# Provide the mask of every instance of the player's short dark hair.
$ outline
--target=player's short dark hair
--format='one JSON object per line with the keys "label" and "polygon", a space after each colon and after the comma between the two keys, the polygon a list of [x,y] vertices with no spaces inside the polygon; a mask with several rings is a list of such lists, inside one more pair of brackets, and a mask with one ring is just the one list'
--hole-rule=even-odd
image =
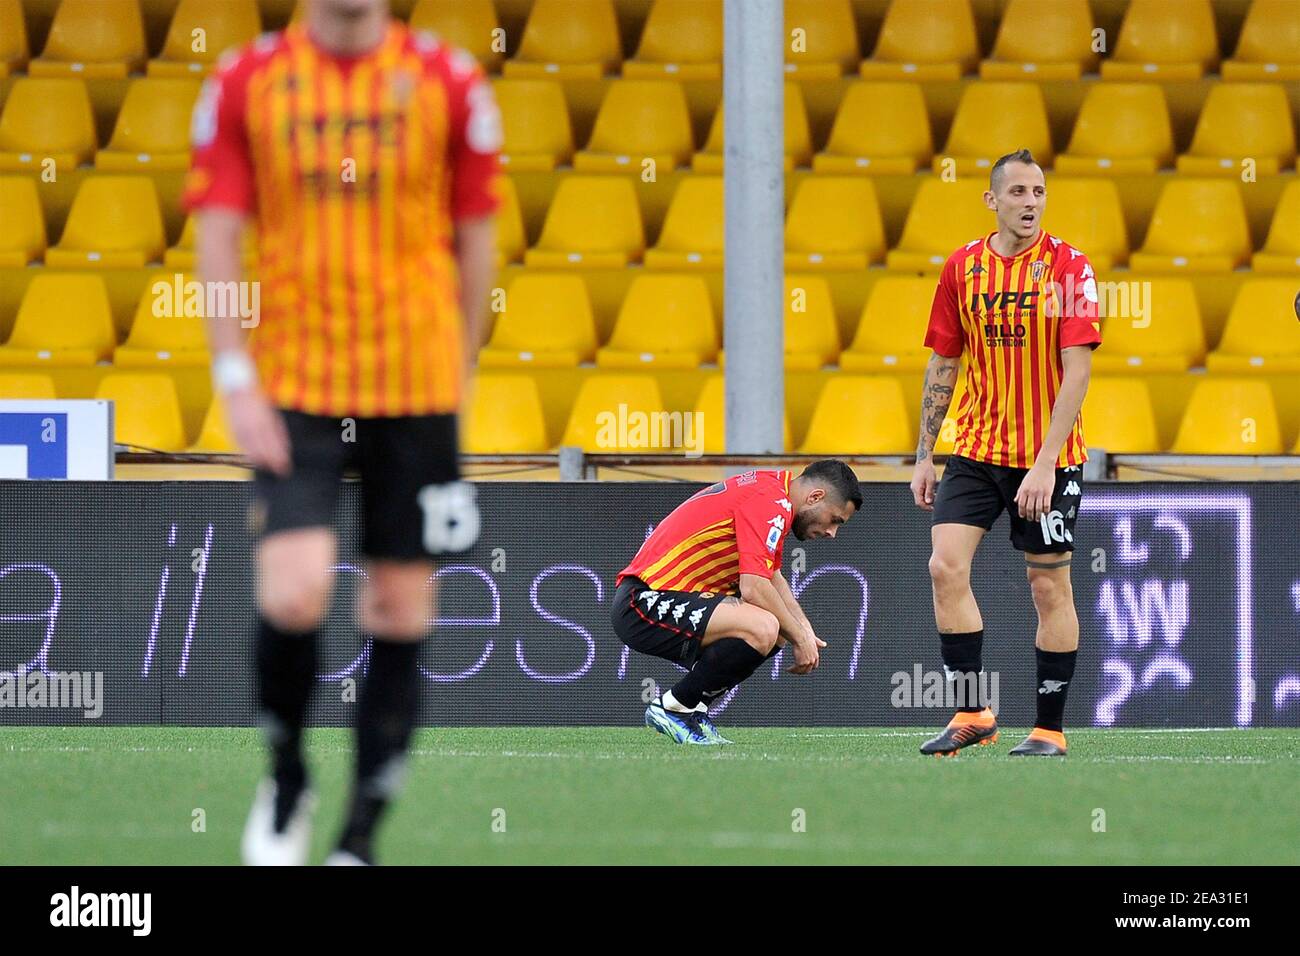
{"label": "player's short dark hair", "polygon": [[1028,148],[1022,148],[1014,152],[1002,156],[994,163],[990,172],[990,190],[996,193],[1000,170],[1009,163],[1022,163],[1032,165],[1039,165]]}
{"label": "player's short dark hair", "polygon": [[856,509],[861,509],[863,501],[859,480],[851,468],[841,461],[833,459],[823,459],[815,462],[807,466],[800,476],[834,492],[842,502],[852,502]]}

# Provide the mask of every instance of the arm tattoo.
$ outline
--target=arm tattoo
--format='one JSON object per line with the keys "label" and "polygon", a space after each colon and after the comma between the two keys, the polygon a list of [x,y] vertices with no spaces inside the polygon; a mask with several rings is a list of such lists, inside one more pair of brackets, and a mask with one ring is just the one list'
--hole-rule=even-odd
{"label": "arm tattoo", "polygon": [[931,357],[926,373],[921,407],[920,437],[918,443],[916,457],[918,462],[929,458],[948,412],[954,392],[954,386],[943,381],[957,373],[959,359],[940,356],[936,354]]}

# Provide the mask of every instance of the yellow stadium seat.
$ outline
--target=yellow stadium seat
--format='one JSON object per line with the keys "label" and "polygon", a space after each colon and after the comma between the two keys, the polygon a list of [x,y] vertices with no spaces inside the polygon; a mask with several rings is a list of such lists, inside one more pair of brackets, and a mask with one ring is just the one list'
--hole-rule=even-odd
{"label": "yellow stadium seat", "polygon": [[887,268],[897,271],[939,272],[946,260],[959,246],[992,232],[995,226],[993,215],[983,203],[983,193],[987,187],[987,180],[961,179],[947,183],[937,178],[927,178],[921,185],[910,208],[898,246],[887,253],[886,262]]}
{"label": "yellow stadium seat", "polygon": [[1277,373],[1294,374],[1300,371],[1300,324],[1294,310],[1297,293],[1296,282],[1290,278],[1260,278],[1245,280],[1238,289],[1218,348],[1207,357],[1207,369],[1212,372],[1249,373]]}
{"label": "yellow stadium seat", "polygon": [[536,383],[530,375],[489,374],[478,375],[470,390],[470,399],[462,441],[462,451],[471,454],[528,454],[547,452],[551,447],[547,437],[541,401]]}
{"label": "yellow stadium seat", "polygon": [[1029,148],[1043,168],[1051,167],[1053,152],[1045,102],[1039,86],[1035,83],[980,81],[968,85],[961,96],[943,155],[932,160],[935,173],[944,172],[949,159],[954,161],[957,176],[986,174],[998,157],[1016,148]]}
{"label": "yellow stadium seat", "polygon": [[785,71],[803,80],[832,79],[854,70],[861,59],[855,20],[849,0],[784,0],[785,38]]}
{"label": "yellow stadium seat", "polygon": [[[811,137],[807,111],[801,87],[797,83],[787,82],[784,86],[784,124],[783,128],[784,144],[784,165],[787,173],[797,166],[807,166],[811,155]],[[696,154],[692,162],[694,172],[712,174],[722,174],[725,164],[724,148],[725,134],[724,106],[720,103],[714,115],[704,149]]]}
{"label": "yellow stadium seat", "polygon": [[527,244],[524,224],[517,193],[513,180],[505,176],[498,176],[497,181],[501,202],[496,218],[497,238],[497,266],[499,271],[506,263],[517,263],[523,260]]}
{"label": "yellow stadium seat", "polygon": [[873,56],[860,64],[860,74],[865,79],[946,80],[954,81],[974,69],[979,59],[979,48],[974,19],[969,0],[893,0],[885,16]]}
{"label": "yellow stadium seat", "polygon": [[[1178,173],[1201,176],[1221,175],[1240,177],[1246,158],[1252,163],[1257,176],[1276,175],[1281,169],[1293,166],[1296,158],[1296,142],[1290,107],[1283,85],[1276,83],[1218,83],[1211,87],[1197,124],[1194,138],[1188,153],[1177,158]],[[1300,6],[1295,12],[1300,19]]]}
{"label": "yellow stadium seat", "polygon": [[[108,295],[103,279],[95,274],[62,273],[43,271],[32,278],[23,296],[12,333],[6,344],[0,347],[0,367],[48,365],[54,367],[90,366],[109,357],[116,341]],[[69,303],[76,303],[76,309],[69,309]]]}
{"label": "yellow stadium seat", "polygon": [[577,446],[590,453],[645,453],[665,450],[663,428],[651,428],[655,418],[665,411],[657,380],[650,375],[605,374],[589,376],[583,383],[574,401],[560,446]]}
{"label": "yellow stadium seat", "polygon": [[479,353],[479,365],[483,367],[519,366],[550,367],[572,366],[593,360],[597,344],[597,334],[588,292],[584,280],[576,275],[536,273],[528,271],[516,278],[506,292],[504,310],[498,315],[490,341]]}
{"label": "yellow stadium seat", "polygon": [[635,58],[623,63],[623,75],[628,78],[649,78],[669,76],[684,80],[720,80],[723,49],[723,0],[655,0],[645,24]]}
{"label": "yellow stadium seat", "polygon": [[15,79],[0,114],[0,171],[43,170],[45,161],[52,159],[56,173],[73,168],[91,158],[96,147],[96,135],[90,100],[84,83],[81,79],[20,77]]}
{"label": "yellow stadium seat", "polygon": [[1213,11],[1209,0],[1180,0],[1174,4],[1166,0],[1131,0],[1123,19],[1112,57],[1101,62],[1101,75],[1104,80],[1153,80],[1170,81],[1199,79],[1207,70],[1213,70],[1218,64],[1218,43]]}
{"label": "yellow stadium seat", "polygon": [[11,400],[51,400],[56,398],[56,390],[52,379],[49,375],[13,372],[15,373],[0,373],[0,399]]}
{"label": "yellow stadium seat", "polygon": [[512,172],[529,171],[550,171],[558,165],[568,165],[573,161],[574,143],[568,110],[561,85],[554,80],[514,79],[501,79],[494,82],[494,91],[501,112],[504,131],[504,144],[501,160],[502,166]]}
{"label": "yellow stadium seat", "polygon": [[800,454],[879,455],[904,455],[915,451],[915,434],[907,413],[901,385],[895,377],[846,375],[830,377],[818,398]]}
{"label": "yellow stadium seat", "polygon": [[840,366],[847,371],[876,372],[910,372],[924,369],[932,352],[923,344],[936,287],[933,277],[884,276],[872,286],[851,345],[840,357]]}
{"label": "yellow stadium seat", "polygon": [[0,267],[22,267],[42,258],[45,252],[47,239],[41,205],[34,176],[0,176],[0,222],[5,226],[0,232]]}
{"label": "yellow stadium seat", "polygon": [[[785,368],[794,371],[810,371],[836,364],[841,348],[838,326],[829,284],[823,276],[813,274],[785,275],[784,284],[783,350]],[[725,350],[718,354],[718,366],[725,366]]]}
{"label": "yellow stadium seat", "polygon": [[708,288],[703,278],[692,275],[642,273],[633,279],[624,298],[608,345],[596,351],[596,364],[601,367],[626,368],[649,365],[665,368],[691,368],[716,361],[718,350],[718,332]]}
{"label": "yellow stadium seat", "polygon": [[492,0],[417,0],[410,16],[409,24],[412,29],[431,31],[444,40],[471,53],[487,72],[499,72],[505,49],[505,33],[501,28]]}
{"label": "yellow stadium seat", "polygon": [[914,83],[858,81],[849,84],[837,111],[826,149],[813,157],[813,169],[818,173],[865,173],[875,175],[911,175],[920,166],[928,164],[933,154],[933,141],[925,103],[920,86]]}
{"label": "yellow stadium seat", "polygon": [[1163,451],[1158,433],[1148,383],[1140,378],[1094,376],[1090,381],[1083,407],[1084,436],[1089,448],[1102,449],[1111,454],[1151,454]]}
{"label": "yellow stadium seat", "polygon": [[[1148,280],[1125,276],[1116,283],[1119,290],[1128,289],[1128,304],[1117,300],[1104,319],[1101,345],[1094,352],[1091,365],[1094,371],[1101,374],[1148,373],[1184,371],[1205,362],[1206,339],[1193,284],[1190,280],[1179,278],[1156,278]],[[1140,291],[1143,298],[1140,316],[1133,297]],[[1109,303],[1110,296],[1103,296],[1103,303]]]}
{"label": "yellow stadium seat", "polygon": [[581,267],[621,268],[632,262],[640,261],[644,252],[644,232],[639,204],[632,182],[624,177],[575,175],[563,178],[549,206],[538,245],[526,251],[524,263],[531,268]]}
{"label": "yellow stadium seat", "polygon": [[0,0],[0,79],[4,79],[12,73],[25,70],[30,54],[25,23],[20,0]]}
{"label": "yellow stadium seat", "polygon": [[1166,184],[1159,197],[1143,247],[1130,256],[1130,266],[1135,272],[1227,272],[1245,263],[1251,252],[1251,242],[1243,203],[1236,183],[1228,180],[1173,179]]}
{"label": "yellow stadium seat", "polygon": [[840,353],[841,345],[832,296],[828,282],[823,276],[806,274],[786,275],[784,282],[784,365],[789,370],[813,370],[836,363]]}
{"label": "yellow stadium seat", "polygon": [[1056,172],[1062,175],[1113,175],[1151,173],[1173,164],[1173,134],[1163,87],[1153,83],[1097,83],[1090,87],[1079,110],[1067,151],[1056,158]]}
{"label": "yellow stadium seat", "polygon": [[219,395],[214,395],[205,414],[198,438],[187,450],[191,452],[215,454],[231,454],[238,453],[239,449],[230,432],[222,401]]}
{"label": "yellow stadium seat", "polygon": [[1300,19],[1297,15],[1293,0],[1253,0],[1241,30],[1234,57],[1222,63],[1222,78],[1231,81],[1274,80],[1291,81],[1300,80]]}
{"label": "yellow stadium seat", "polygon": [[644,172],[645,160],[652,160],[656,169],[671,170],[688,162],[694,147],[687,101],[681,85],[673,80],[615,80],[610,82],[599,110],[587,149],[578,152],[573,163],[576,170],[587,172]]}
{"label": "yellow stadium seat", "polygon": [[1095,271],[1102,272],[1127,262],[1129,249],[1123,211],[1118,190],[1114,182],[1108,179],[1076,179],[1053,177],[1048,186],[1043,226],[1053,235],[1084,251]]}
{"label": "yellow stadium seat", "polygon": [[651,269],[691,270],[699,269],[713,270],[722,268],[724,247],[724,190],[723,177],[694,175],[681,180],[671,199],[657,245],[645,252],[645,266]]}
{"label": "yellow stadium seat", "polygon": [[1280,454],[1283,448],[1273,395],[1267,383],[1261,380],[1237,378],[1209,378],[1197,382],[1190,397],[1171,451],[1176,454],[1235,455],[1263,455]]}
{"label": "yellow stadium seat", "polygon": [[148,61],[147,72],[150,77],[202,76],[209,71],[223,52],[253,40],[262,32],[261,16],[255,0],[180,0],[172,19],[160,57]]}
{"label": "yellow stadium seat", "polygon": [[[165,304],[171,301],[170,294],[165,302],[153,287],[158,281],[171,286],[175,280],[169,276],[163,276],[145,287],[137,307],[130,331],[124,344],[117,348],[113,357],[114,366],[121,368],[132,368],[170,366],[206,366],[210,360],[203,317],[184,315],[184,310]],[[182,276],[181,283],[187,283],[192,277]]]}
{"label": "yellow stadium seat", "polygon": [[96,392],[96,399],[114,401],[115,443],[146,450],[178,451],[187,447],[179,399],[174,381],[168,374],[145,372],[112,372],[103,377]]}
{"label": "yellow stadium seat", "polygon": [[595,79],[617,70],[623,57],[617,20],[611,0],[535,0],[526,24],[517,55],[503,64],[503,74],[508,77],[550,77],[562,79]]}
{"label": "yellow stadium seat", "polygon": [[75,76],[93,79],[125,77],[142,66],[147,53],[143,21],[137,0],[63,0],[56,13],[41,57],[30,62],[28,69],[32,77]]}
{"label": "yellow stadium seat", "polygon": [[1252,270],[1257,273],[1300,273],[1300,180],[1292,180],[1283,190],[1274,214],[1270,230],[1264,248],[1252,257]]}
{"label": "yellow stadium seat", "polygon": [[860,270],[881,260],[885,252],[884,228],[873,182],[862,177],[812,176],[803,180],[796,189],[786,220],[784,240],[785,250],[784,261],[787,270]]}
{"label": "yellow stadium seat", "polygon": [[96,169],[107,172],[166,171],[182,171],[188,168],[190,157],[189,124],[200,85],[194,78],[174,79],[143,78],[131,81],[108,146],[95,154]]}
{"label": "yellow stadium seat", "polygon": [[[726,454],[725,376],[720,374],[708,376],[696,402],[695,412],[700,418],[703,435],[703,453],[708,454]],[[788,415],[783,417],[783,450],[791,447],[791,432]]]}
{"label": "yellow stadium seat", "polygon": [[981,63],[980,74],[983,79],[993,80],[1078,81],[1083,73],[1096,71],[1097,56],[1092,50],[1093,19],[1087,0],[1055,0],[1046,4],[1039,0],[1008,0],[1002,14],[992,56]]}
{"label": "yellow stadium seat", "polygon": [[165,242],[164,229],[156,191],[152,178],[144,176],[94,175],[86,178],[78,190],[60,241],[46,252],[46,264],[53,267],[68,268],[103,267],[138,267],[162,259]]}

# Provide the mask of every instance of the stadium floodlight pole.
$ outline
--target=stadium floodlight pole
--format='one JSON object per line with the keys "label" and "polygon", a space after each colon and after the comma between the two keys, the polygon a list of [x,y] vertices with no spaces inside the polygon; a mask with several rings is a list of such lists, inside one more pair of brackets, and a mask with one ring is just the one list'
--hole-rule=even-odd
{"label": "stadium floodlight pole", "polygon": [[727,454],[760,454],[784,452],[783,302],[784,113],[783,0],[724,0],[725,265],[724,269],[726,440]]}

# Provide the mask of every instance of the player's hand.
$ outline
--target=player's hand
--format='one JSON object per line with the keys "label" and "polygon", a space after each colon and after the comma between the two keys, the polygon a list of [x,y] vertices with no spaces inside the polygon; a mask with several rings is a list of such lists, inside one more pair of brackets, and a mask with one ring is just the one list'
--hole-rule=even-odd
{"label": "player's hand", "polygon": [[1028,472],[1022,482],[1015,497],[1020,516],[1031,521],[1037,521],[1051,510],[1051,501],[1055,486],[1055,470],[1049,467],[1041,467],[1036,464]]}
{"label": "player's hand", "polygon": [[801,641],[794,647],[794,664],[786,670],[790,673],[801,675],[811,673],[819,664],[819,649],[826,647],[826,643],[814,637],[811,641]]}
{"label": "player's hand", "polygon": [[283,418],[258,389],[250,388],[221,395],[232,436],[237,444],[253,465],[281,476],[289,475],[291,465],[289,441]]}
{"label": "player's hand", "polygon": [[926,511],[933,511],[933,505],[937,480],[935,467],[931,458],[927,458],[916,463],[910,485],[916,505]]}

